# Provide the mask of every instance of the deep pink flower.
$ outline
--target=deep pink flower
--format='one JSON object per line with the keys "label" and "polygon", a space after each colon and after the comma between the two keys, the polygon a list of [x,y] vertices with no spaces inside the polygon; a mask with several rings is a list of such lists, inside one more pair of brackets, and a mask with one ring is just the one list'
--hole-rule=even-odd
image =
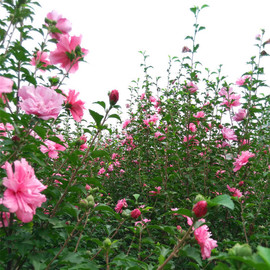
{"label": "deep pink flower", "polygon": [[234,121],[241,121],[246,117],[247,113],[248,112],[244,109],[239,109],[238,113],[235,114],[233,118]]}
{"label": "deep pink flower", "polygon": [[7,188],[4,194],[3,205],[7,207],[11,213],[16,213],[17,217],[22,221],[26,223],[31,221],[36,211],[36,208],[41,206],[46,200],[46,196],[40,193],[42,191],[46,188],[36,177],[33,169],[24,158],[19,161],[15,161],[14,164],[14,172],[13,172],[11,164],[7,162],[5,164],[5,168],[8,176],[3,179],[3,185]]}
{"label": "deep pink flower", "polygon": [[12,92],[13,82],[11,79],[1,76],[0,77],[0,96],[3,93],[8,93]]}
{"label": "deep pink flower", "polygon": [[205,201],[201,201],[197,202],[194,206],[192,210],[196,216],[197,217],[199,218],[205,215],[206,215],[207,211],[207,202]]}
{"label": "deep pink flower", "polygon": [[142,93],[140,97],[140,100],[143,100],[145,96],[145,93]]}
{"label": "deep pink flower", "polygon": [[229,140],[237,140],[237,136],[235,134],[233,130],[225,127],[223,127],[222,131],[221,131],[223,135],[223,138]]}
{"label": "deep pink flower", "polygon": [[85,188],[87,192],[88,191],[91,189],[91,186],[87,184],[86,184]]}
{"label": "deep pink flower", "polygon": [[83,110],[85,109],[84,104],[86,103],[81,100],[77,100],[79,93],[80,92],[75,93],[75,90],[69,90],[69,93],[65,101],[66,106],[70,111],[75,121],[79,122],[82,120],[83,116]]}
{"label": "deep pink flower", "polygon": [[195,239],[196,239],[201,248],[201,252],[202,258],[203,259],[209,258],[211,255],[211,250],[217,247],[217,241],[210,238],[212,234],[209,231],[209,229],[207,225],[202,225],[201,227],[197,228],[194,232]]}
{"label": "deep pink flower", "polygon": [[122,209],[124,206],[125,208],[129,206],[128,205],[125,199],[126,198],[120,200],[119,199],[115,208],[115,211],[118,213],[122,213],[123,210]]}
{"label": "deep pink flower", "polygon": [[229,108],[234,107],[241,105],[240,101],[239,101],[241,97],[242,96],[238,95],[233,94],[231,95],[227,98],[225,98],[221,104],[221,105],[225,105]]}
{"label": "deep pink flower", "polygon": [[152,96],[149,97],[150,102],[154,102],[152,103],[156,102],[156,98]]}
{"label": "deep pink flower", "polygon": [[114,105],[118,102],[119,98],[119,94],[118,90],[114,89],[116,90],[112,90],[109,94],[109,97],[110,105]]}
{"label": "deep pink flower", "polygon": [[[31,59],[30,64],[34,66],[37,66],[46,67],[51,64],[50,63],[47,59],[48,55],[46,52],[37,51],[34,55],[35,56]],[[40,69],[43,71],[44,71],[46,70]]]}
{"label": "deep pink flower", "polygon": [[231,188],[228,184],[227,186],[228,190],[233,193],[232,196],[234,197],[238,197],[239,198],[243,196],[242,192],[239,190],[235,188]]}
{"label": "deep pink flower", "polygon": [[63,96],[52,89],[41,86],[33,87],[35,86],[24,86],[19,89],[19,97],[21,97],[20,107],[28,114],[33,114],[37,116],[42,119],[47,120],[51,118],[57,118],[62,108],[63,100]]}
{"label": "deep pink flower", "polygon": [[78,70],[80,58],[81,59],[88,54],[88,50],[85,49],[80,47],[82,36],[77,37],[75,36],[70,37],[67,35],[62,35],[60,38],[59,42],[57,44],[57,49],[54,51],[50,53],[50,60],[52,64],[61,64],[61,67],[65,69],[66,71],[70,73],[74,73]]}
{"label": "deep pink flower", "polygon": [[71,22],[65,18],[62,18],[62,15],[58,14],[57,12],[53,10],[53,11],[47,14],[47,18],[52,21],[56,21],[57,22],[55,26],[56,28],[62,32],[63,33],[50,33],[51,37],[56,39],[59,40],[62,34],[68,34],[71,30]]}
{"label": "deep pink flower", "polygon": [[248,159],[255,156],[256,155],[248,151],[242,151],[240,156],[239,154],[237,158],[236,158],[234,163],[232,164],[235,166],[233,170],[235,172],[241,169],[241,167],[247,164],[249,160]]}
{"label": "deep pink flower", "polygon": [[135,209],[131,212],[131,216],[133,219],[137,219],[141,214],[141,211],[137,208]]}

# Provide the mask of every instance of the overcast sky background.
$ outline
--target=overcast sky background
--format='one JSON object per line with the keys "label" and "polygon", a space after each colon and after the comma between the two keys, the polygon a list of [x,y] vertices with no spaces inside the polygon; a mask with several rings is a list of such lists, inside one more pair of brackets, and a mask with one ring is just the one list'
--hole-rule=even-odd
{"label": "overcast sky background", "polygon": [[[255,45],[255,36],[260,33],[260,29],[264,27],[266,39],[270,38],[269,0],[206,0],[202,1],[188,0],[81,0],[74,1],[58,0],[40,0],[42,7],[37,9],[36,23],[42,24],[44,18],[48,12],[55,10],[72,22],[72,30],[70,34],[78,36],[82,34],[82,47],[88,49],[89,53],[85,59],[88,63],[80,63],[80,67],[77,73],[71,75],[66,88],[80,91],[80,98],[86,102],[87,109],[92,108],[93,101],[107,100],[107,92],[113,89],[118,89],[120,94],[120,104],[124,111],[129,92],[128,87],[131,81],[143,76],[141,65],[143,58],[137,51],[146,51],[149,56],[148,63],[154,67],[149,74],[153,77],[162,76],[166,80],[169,55],[182,57],[182,47],[186,45],[191,47],[190,41],[183,39],[188,35],[193,35],[194,15],[189,11],[190,7],[208,4],[209,8],[203,9],[199,16],[199,24],[207,28],[198,34],[197,39],[200,46],[196,60],[200,62],[214,72],[218,68],[219,64],[223,64],[223,75],[228,76],[228,81],[233,82],[249,69],[246,63],[254,55],[258,55]],[[264,57],[262,61],[269,81],[270,75],[270,57]],[[266,49],[270,55],[270,44]],[[270,92],[268,87],[266,91]]]}

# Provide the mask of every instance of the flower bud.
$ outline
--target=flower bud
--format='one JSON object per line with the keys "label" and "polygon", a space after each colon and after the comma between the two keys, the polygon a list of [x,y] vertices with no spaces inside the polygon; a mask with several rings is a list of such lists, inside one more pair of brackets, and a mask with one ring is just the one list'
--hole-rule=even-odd
{"label": "flower bud", "polygon": [[200,201],[205,201],[205,197],[203,195],[199,194],[195,197],[194,204],[195,202],[195,204],[199,202]]}
{"label": "flower bud", "polygon": [[92,195],[88,195],[90,196],[87,196],[86,200],[89,202],[90,202],[94,201],[94,197]]}
{"label": "flower bud", "polygon": [[234,245],[228,252],[229,255],[244,257],[242,256],[250,256],[252,255],[252,251],[251,247],[247,244],[243,244],[241,245],[238,243]]}
{"label": "flower bud", "polygon": [[109,97],[110,105],[114,105],[118,102],[119,98],[119,94],[118,90],[113,90],[109,93]]}
{"label": "flower bud", "polygon": [[199,218],[204,216],[207,212],[207,202],[205,201],[200,201],[198,202],[197,202],[193,208],[193,211],[196,216],[197,217]]}
{"label": "flower bud", "polygon": [[110,239],[108,238],[106,238],[103,242],[104,247],[110,247],[111,245],[112,244]]}

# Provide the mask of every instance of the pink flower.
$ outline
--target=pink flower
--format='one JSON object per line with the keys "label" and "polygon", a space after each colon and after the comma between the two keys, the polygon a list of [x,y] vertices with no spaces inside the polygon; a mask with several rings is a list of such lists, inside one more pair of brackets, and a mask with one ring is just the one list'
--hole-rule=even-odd
{"label": "pink flower", "polygon": [[223,135],[223,138],[229,140],[235,140],[235,141],[237,140],[237,136],[235,134],[233,130],[225,127],[223,127],[222,131],[221,131]]}
{"label": "pink flower", "polygon": [[60,38],[59,42],[57,44],[57,49],[54,51],[50,53],[50,60],[52,64],[61,64],[61,67],[64,68],[67,72],[71,73],[75,73],[78,69],[78,64],[81,59],[83,59],[83,57],[87,55],[88,51],[88,50],[85,49],[80,47],[82,36],[77,37],[75,36],[70,37],[67,35],[62,35]]}
{"label": "pink flower", "polygon": [[119,199],[115,208],[115,211],[118,213],[122,213],[123,210],[122,209],[124,206],[125,208],[129,206],[128,205],[125,199],[126,198],[120,200]]}
{"label": "pink flower", "polygon": [[141,211],[137,208],[135,209],[131,212],[131,216],[133,219],[137,219],[141,214]]}
{"label": "pink flower", "polygon": [[85,103],[81,100],[77,100],[79,93],[78,91],[75,95],[75,90],[69,90],[69,93],[65,101],[66,105],[66,106],[70,111],[75,121],[79,122],[82,120],[83,116],[83,110],[85,109],[84,105]]}
{"label": "pink flower", "polygon": [[[46,52],[37,51],[34,55],[35,56],[31,59],[30,64],[34,66],[41,67],[46,67],[51,64],[50,63],[47,59],[48,55]],[[40,70],[44,71],[43,69]]]}
{"label": "pink flower", "polygon": [[40,151],[43,153],[47,153],[48,151],[48,156],[53,159],[57,159],[58,157],[58,152],[60,151],[64,151],[66,148],[60,144],[57,143],[50,140],[45,140],[44,143],[46,145],[41,145],[40,147]]}
{"label": "pink flower", "polygon": [[33,169],[24,158],[19,161],[15,161],[14,164],[14,172],[13,172],[11,164],[7,162],[5,164],[5,168],[8,176],[3,179],[3,185],[7,188],[4,194],[3,205],[7,207],[11,213],[16,213],[17,216],[21,221],[26,223],[31,221],[36,211],[36,207],[41,207],[42,203],[46,201],[46,196],[40,193],[42,191],[46,188],[36,177]]}
{"label": "pink flower", "polygon": [[103,167],[99,170],[98,175],[104,174],[106,171],[104,168],[105,167]]}
{"label": "pink flower", "polygon": [[239,198],[243,196],[242,192],[239,190],[235,188],[231,188],[228,184],[227,186],[228,190],[233,193],[232,196],[234,197],[238,197]]}
{"label": "pink flower", "polygon": [[145,96],[145,93],[142,93],[140,97],[140,100],[143,100]]}
{"label": "pink flower", "polygon": [[11,79],[1,76],[0,77],[0,96],[3,93],[8,93],[12,92],[13,82]]}
{"label": "pink flower", "polygon": [[239,109],[238,113],[235,114],[233,118],[234,121],[241,121],[246,117],[247,113],[245,109]]}
{"label": "pink flower", "polygon": [[47,14],[47,18],[52,21],[56,21],[57,22],[55,26],[57,29],[61,31],[61,33],[50,33],[51,37],[57,39],[58,41],[63,34],[68,34],[71,30],[71,22],[65,18],[62,18],[62,15],[59,14],[55,11],[53,11]]}
{"label": "pink flower", "polygon": [[194,93],[198,90],[198,86],[191,81],[190,81],[186,84],[187,85],[182,88],[188,89],[190,93]]}
{"label": "pink flower", "polygon": [[205,117],[205,113],[202,111],[198,111],[200,112],[197,112],[196,116],[195,114],[192,115],[196,118],[204,118]]}
{"label": "pink flower", "polygon": [[209,229],[207,225],[203,225],[195,230],[194,233],[195,238],[200,246],[201,247],[201,251],[202,259],[205,259],[210,257],[211,255],[211,250],[217,247],[217,241],[210,238],[212,234],[209,231]]}
{"label": "pink flower", "polygon": [[85,188],[87,192],[88,191],[91,189],[91,186],[87,184],[86,184]]}
{"label": "pink flower", "polygon": [[240,156],[239,154],[238,157],[234,160],[237,160],[232,164],[235,166],[233,170],[235,172],[241,169],[241,167],[247,164],[249,160],[248,159],[255,156],[256,155],[248,151],[242,151]]}
{"label": "pink flower", "polygon": [[108,167],[108,172],[112,172],[114,170],[113,165],[114,164],[110,164]]}
{"label": "pink flower", "polygon": [[58,116],[62,107],[63,99],[63,95],[59,94],[52,89],[41,86],[33,87],[35,86],[24,86],[19,89],[19,97],[21,97],[20,107],[28,114],[33,114],[37,116],[42,119],[47,120],[51,118],[56,119]]}
{"label": "pink flower", "polygon": [[240,78],[236,81],[236,85],[241,86],[245,84],[250,80],[251,80],[251,76],[250,75],[246,75],[246,76]]}
{"label": "pink flower", "polygon": [[128,126],[127,125],[131,123],[131,121],[132,120],[128,119],[124,121],[126,122],[123,123],[122,129],[124,129]]}
{"label": "pink flower", "polygon": [[197,202],[194,206],[192,210],[196,216],[197,217],[199,218],[205,215],[206,215],[207,211],[207,202],[205,201],[201,201]]}
{"label": "pink flower", "polygon": [[190,123],[189,126],[189,130],[193,132],[196,132],[197,130],[196,125],[194,123]]}
{"label": "pink flower", "polygon": [[0,136],[7,136],[6,130],[7,131],[15,130],[14,129],[14,127],[9,123],[6,124],[0,123]]}
{"label": "pink flower", "polygon": [[158,131],[157,133],[156,131],[154,137],[158,139],[160,141],[164,140],[165,139],[166,139],[165,135],[164,137],[162,133]]}
{"label": "pink flower", "polygon": [[234,107],[241,105],[240,101],[239,101],[241,97],[242,96],[238,95],[233,94],[231,95],[227,98],[225,98],[221,104],[221,105],[225,105],[229,108]]}
{"label": "pink flower", "polygon": [[150,102],[154,102],[152,103],[156,102],[156,98],[152,96],[149,97]]}

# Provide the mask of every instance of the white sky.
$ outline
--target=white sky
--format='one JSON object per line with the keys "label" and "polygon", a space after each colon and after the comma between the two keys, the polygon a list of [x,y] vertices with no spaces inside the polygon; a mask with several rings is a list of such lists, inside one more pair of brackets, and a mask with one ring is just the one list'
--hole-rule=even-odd
{"label": "white sky", "polygon": [[[208,4],[209,8],[204,9],[199,16],[199,24],[206,27],[206,30],[199,32],[197,40],[200,45],[197,58],[203,65],[214,72],[220,64],[223,64],[224,75],[228,75],[232,83],[249,69],[246,63],[252,55],[258,55],[255,46],[255,36],[260,33],[261,27],[266,30],[265,37],[270,39],[270,0],[169,0],[78,0],[74,1],[60,0],[41,0],[42,9],[38,9],[37,21],[41,24],[47,13],[54,9],[72,22],[72,28],[71,35],[83,35],[82,47],[88,49],[89,53],[85,59],[88,63],[80,63],[80,67],[76,74],[71,74],[71,78],[68,82],[67,88],[79,91],[81,99],[85,101],[87,108],[91,108],[94,101],[107,100],[107,92],[113,89],[118,89],[120,93],[120,104],[124,111],[129,92],[128,87],[132,81],[142,77],[142,70],[139,66],[143,59],[138,51],[146,51],[150,56],[147,62],[155,68],[150,73],[153,77],[161,76],[166,80],[167,75],[166,70],[168,66],[168,55],[182,57],[181,49],[185,45],[190,45],[189,41],[184,40],[185,36],[193,34],[194,17],[188,8],[198,5]],[[270,57],[264,57],[262,63],[268,76],[268,84],[270,84]],[[266,49],[270,55],[270,45]],[[269,92],[269,88],[264,88]]]}

